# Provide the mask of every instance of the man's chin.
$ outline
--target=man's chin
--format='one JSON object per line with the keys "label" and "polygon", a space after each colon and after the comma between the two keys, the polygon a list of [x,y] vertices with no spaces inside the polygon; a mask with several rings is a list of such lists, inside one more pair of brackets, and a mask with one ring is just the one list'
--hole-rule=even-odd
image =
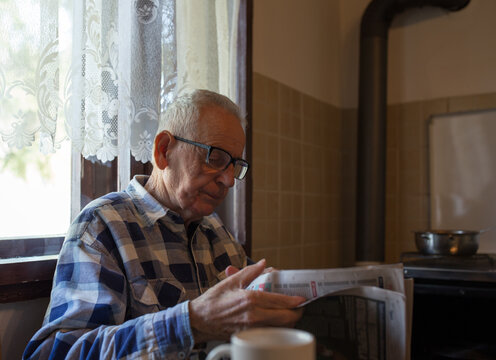
{"label": "man's chin", "polygon": [[208,203],[209,204],[200,204],[199,206],[195,207],[195,212],[200,218],[206,216],[211,215],[215,210],[218,205],[220,205],[220,203],[216,204],[212,204]]}

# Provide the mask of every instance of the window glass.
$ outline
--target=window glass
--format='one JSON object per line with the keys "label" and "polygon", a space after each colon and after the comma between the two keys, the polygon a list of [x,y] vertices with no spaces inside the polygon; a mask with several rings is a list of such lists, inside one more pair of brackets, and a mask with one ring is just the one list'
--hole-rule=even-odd
{"label": "window glass", "polygon": [[0,239],[48,237],[65,234],[69,226],[71,213],[71,144],[65,133],[65,115],[67,84],[66,80],[71,57],[71,39],[70,10],[67,2],[31,0],[21,1],[10,1],[0,0],[0,190]]}
{"label": "window glass", "polygon": [[54,154],[44,155],[34,146],[24,148],[20,150],[7,148],[5,144],[0,142],[0,182],[1,194],[0,217],[1,221],[0,232],[0,238],[27,237],[41,237],[65,234],[70,223],[71,177],[71,150],[69,141],[64,141],[61,146]]}

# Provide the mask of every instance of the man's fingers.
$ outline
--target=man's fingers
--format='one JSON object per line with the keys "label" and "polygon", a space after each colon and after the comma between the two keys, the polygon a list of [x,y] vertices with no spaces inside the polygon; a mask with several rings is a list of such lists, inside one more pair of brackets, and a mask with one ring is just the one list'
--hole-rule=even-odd
{"label": "man's fingers", "polygon": [[247,287],[255,278],[262,274],[266,263],[265,258],[256,263],[248,266],[237,272],[218,284],[225,288],[238,288],[243,289]]}
{"label": "man's fingers", "polygon": [[231,265],[230,265],[225,269],[225,273],[227,277],[231,276],[240,271],[239,269]]}
{"label": "man's fingers", "polygon": [[302,303],[306,301],[306,298],[299,296],[290,296],[282,294],[250,290],[246,290],[254,293],[250,295],[257,298],[256,300],[257,306],[269,309],[292,309],[297,307]]}
{"label": "man's fingers", "polygon": [[272,267],[267,267],[269,268],[265,268],[263,272],[264,274],[272,272],[278,270]]}

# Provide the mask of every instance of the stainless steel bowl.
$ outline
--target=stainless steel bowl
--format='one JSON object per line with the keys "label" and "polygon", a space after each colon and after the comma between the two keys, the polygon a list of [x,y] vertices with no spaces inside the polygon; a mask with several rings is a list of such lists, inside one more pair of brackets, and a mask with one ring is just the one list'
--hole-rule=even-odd
{"label": "stainless steel bowl", "polygon": [[480,231],[454,230],[432,230],[428,231],[415,231],[415,240],[417,248],[421,253],[429,255],[450,255],[469,256],[474,254],[478,251]]}

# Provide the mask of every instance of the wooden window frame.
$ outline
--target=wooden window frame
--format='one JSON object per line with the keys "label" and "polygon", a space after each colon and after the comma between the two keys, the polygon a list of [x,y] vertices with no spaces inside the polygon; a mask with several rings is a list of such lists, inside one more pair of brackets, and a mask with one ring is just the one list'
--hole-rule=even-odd
{"label": "wooden window frame", "polygon": [[[37,237],[6,239],[0,240],[0,303],[23,301],[49,296],[51,289],[58,254],[64,240],[63,236]],[[88,202],[109,192],[117,190],[117,160],[104,165],[99,162],[91,162],[81,157],[81,194],[80,198],[81,208],[85,206]]]}

